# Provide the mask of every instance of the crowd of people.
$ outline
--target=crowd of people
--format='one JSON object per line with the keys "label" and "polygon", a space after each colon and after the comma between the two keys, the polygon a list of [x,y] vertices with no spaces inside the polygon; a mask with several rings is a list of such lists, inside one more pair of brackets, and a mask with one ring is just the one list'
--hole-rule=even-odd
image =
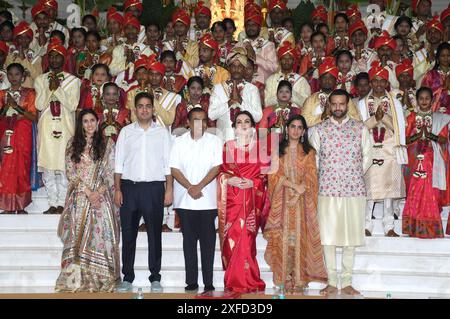
{"label": "crowd of people", "polygon": [[[352,295],[360,294],[351,284],[356,247],[364,245],[364,238],[373,234],[373,211],[375,203],[382,202],[384,235],[398,238],[393,221],[402,216],[402,235],[421,238],[439,238],[450,233],[450,224],[442,225],[441,208],[450,205],[450,156],[448,151],[450,116],[450,6],[438,16],[431,17],[431,0],[412,0],[413,17],[386,14],[386,0],[368,0],[381,10],[364,15],[356,4],[332,16],[332,25],[328,24],[330,13],[320,4],[312,12],[310,21],[300,25],[298,40],[294,35],[294,23],[283,0],[270,0],[266,22],[260,6],[252,1],[245,1],[245,30],[238,35],[232,18],[211,23],[211,10],[200,1],[191,13],[178,7],[167,25],[151,22],[143,27],[138,19],[144,12],[140,0],[125,0],[122,14],[112,7],[107,12],[107,36],[101,37],[96,15],[84,15],[81,26],[69,29],[57,22],[58,1],[41,0],[31,10],[33,22],[18,21],[14,24],[8,11],[0,12],[0,208],[3,214],[27,214],[26,207],[32,202],[32,190],[45,186],[49,207],[43,214],[61,214],[57,232],[64,245],[60,272],[55,291],[132,291],[135,277],[134,268],[138,230],[147,232],[151,291],[161,291],[162,232],[170,231],[165,210],[175,214],[174,228],[182,230],[187,292],[199,289],[197,245],[199,241],[204,290],[213,291],[213,270],[217,231],[219,236],[225,290],[236,292],[257,292],[266,290],[258,268],[256,238],[260,230],[267,242],[264,257],[273,273],[273,283],[290,291],[302,291],[311,282],[323,282],[322,295],[337,294],[340,281],[341,293]],[[336,247],[343,247],[341,280],[337,276]]]}

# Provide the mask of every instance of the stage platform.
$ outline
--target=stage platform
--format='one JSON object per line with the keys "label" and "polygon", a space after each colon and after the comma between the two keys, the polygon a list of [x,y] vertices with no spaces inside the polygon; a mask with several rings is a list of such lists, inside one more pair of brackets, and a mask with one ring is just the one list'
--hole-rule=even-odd
{"label": "stage platform", "polygon": [[[375,210],[375,223],[374,236],[366,238],[365,246],[356,249],[356,253],[353,286],[369,298],[385,298],[389,294],[394,298],[450,298],[450,238],[434,239],[421,239],[405,237],[393,238],[384,237],[381,220],[382,214],[382,204],[377,204]],[[42,188],[34,194],[34,202],[28,209],[30,215],[0,215],[0,298],[17,295],[27,299],[33,295],[62,297],[58,294],[53,294],[53,287],[59,274],[62,243],[57,237],[56,232],[59,215],[41,215],[47,207],[45,192]],[[179,232],[163,233],[162,276],[161,283],[165,289],[162,298],[170,298],[179,294],[184,295],[185,277],[182,244],[182,234]],[[136,271],[135,288],[144,287],[144,293],[149,293],[147,262],[147,242],[145,233],[139,233],[135,266]],[[272,297],[274,286],[272,280],[272,274],[264,259],[266,242],[260,233],[257,239],[257,256],[262,278],[266,283],[266,296]],[[217,240],[214,268],[214,285],[218,291],[223,290],[223,272],[220,259],[220,251]],[[312,282],[305,296],[319,298],[318,292],[324,285]],[[395,221],[396,233],[401,233],[401,218]],[[129,298],[119,294],[106,294],[112,298]],[[448,209],[443,214],[444,228],[447,222]],[[90,298],[100,298],[100,294],[89,294]],[[202,286],[201,273],[199,273],[199,285]],[[338,259],[339,268],[341,256],[339,252]],[[71,298],[79,298],[70,293]],[[257,299],[263,295],[255,295]]]}

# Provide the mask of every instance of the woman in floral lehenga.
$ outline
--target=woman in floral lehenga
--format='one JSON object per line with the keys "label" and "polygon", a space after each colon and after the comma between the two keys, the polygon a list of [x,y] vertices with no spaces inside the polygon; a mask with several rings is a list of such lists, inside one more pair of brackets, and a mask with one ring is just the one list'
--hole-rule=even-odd
{"label": "woman in floral lehenga", "polygon": [[119,239],[120,239],[119,216],[113,202],[114,143],[111,139],[106,140],[98,129],[98,119],[95,111],[87,109],[80,112],[78,119],[74,138],[68,144],[66,155],[66,172],[69,184],[65,208],[58,227],[58,235],[64,243],[61,266],[62,270],[57,280],[55,290],[59,292],[77,292],[81,291],[98,292],[113,292],[117,282],[120,281]]}
{"label": "woman in floral lehenga", "polygon": [[427,238],[444,238],[441,217],[441,207],[440,202],[441,190],[448,189],[448,181],[446,169],[448,165],[448,153],[447,148],[449,132],[448,133],[449,116],[436,112],[432,112],[432,90],[426,87],[421,87],[417,93],[418,110],[407,117],[406,140],[408,148],[408,167],[405,176],[408,191],[403,214],[403,233],[412,237]]}
{"label": "woman in floral lehenga", "polygon": [[280,157],[274,156],[272,162],[273,172],[269,176],[269,187],[268,192],[271,203],[271,207],[267,222],[263,233],[267,243],[265,258],[273,273],[273,280],[276,286],[284,285],[289,292],[299,292],[312,281],[327,282],[327,276],[324,264],[317,214],[318,185],[315,152],[310,145],[307,138],[307,128],[305,119],[299,115],[294,115],[287,121],[284,137],[280,144],[279,152]]}

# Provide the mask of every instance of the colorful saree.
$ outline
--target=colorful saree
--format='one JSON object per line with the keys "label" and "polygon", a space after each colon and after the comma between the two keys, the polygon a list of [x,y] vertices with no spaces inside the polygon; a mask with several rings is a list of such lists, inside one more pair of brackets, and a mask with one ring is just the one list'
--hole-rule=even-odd
{"label": "colorful saree", "polygon": [[[267,241],[267,247],[265,253],[265,259],[272,271],[274,284],[279,287],[282,283],[289,292],[307,287],[309,282],[314,281],[327,283],[327,274],[324,264],[322,247],[320,239],[320,231],[317,217],[318,183],[315,153],[312,149],[307,155],[299,145],[295,153],[287,149],[287,153],[279,159],[278,171],[269,175],[269,185],[268,190],[271,207],[264,233],[264,237]],[[295,184],[305,183],[306,192],[300,196],[295,190],[282,185],[287,180]]]}

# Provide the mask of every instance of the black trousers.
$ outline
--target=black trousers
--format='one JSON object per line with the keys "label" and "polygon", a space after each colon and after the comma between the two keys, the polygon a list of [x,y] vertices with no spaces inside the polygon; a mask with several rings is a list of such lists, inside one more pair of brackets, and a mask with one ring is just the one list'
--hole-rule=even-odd
{"label": "black trousers", "polygon": [[136,183],[126,180],[121,180],[121,188],[123,196],[123,204],[120,210],[120,214],[122,234],[122,272],[124,276],[123,280],[132,283],[135,278],[134,267],[136,248],[136,242],[138,231],[140,218],[143,217],[147,227],[148,251],[148,266],[151,274],[149,277],[150,282],[161,280],[160,270],[161,270],[162,245],[161,232],[164,208],[164,197],[165,191],[164,182],[146,182]]}
{"label": "black trousers", "polygon": [[214,257],[216,241],[216,231],[214,222],[217,215],[217,210],[192,210],[178,209],[176,210],[180,217],[181,226],[181,230],[183,234],[183,248],[185,261],[186,277],[186,284],[190,285],[194,285],[198,283],[198,267],[197,246],[197,242],[200,241],[201,264],[202,270],[203,282],[205,286],[213,284],[213,275]]}

